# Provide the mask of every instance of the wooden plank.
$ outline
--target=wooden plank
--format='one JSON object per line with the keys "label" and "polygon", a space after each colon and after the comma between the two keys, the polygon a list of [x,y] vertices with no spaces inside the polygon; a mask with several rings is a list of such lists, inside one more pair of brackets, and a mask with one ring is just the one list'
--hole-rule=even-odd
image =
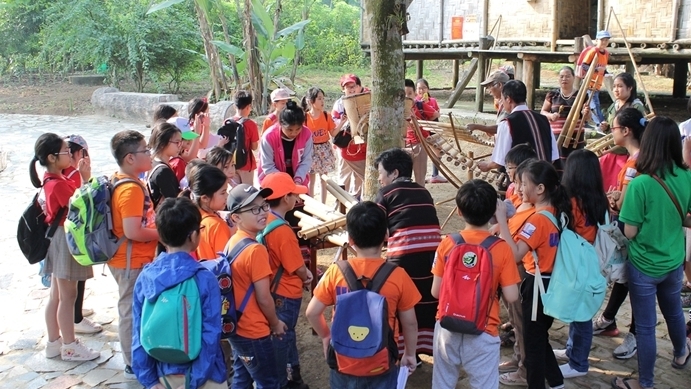
{"label": "wooden plank", "polygon": [[478,64],[478,59],[475,58],[471,60],[469,67],[464,72],[460,80],[456,85],[455,89],[445,104],[445,108],[452,108],[458,100],[470,81],[477,70]]}
{"label": "wooden plank", "polygon": [[531,60],[527,60],[523,59],[523,81],[526,86],[527,91],[526,96],[526,103],[530,110],[534,109],[534,82],[535,66],[535,62]]}
{"label": "wooden plank", "polygon": [[523,62],[522,60],[518,60],[514,62],[515,73],[513,77],[517,80],[523,80]]}
{"label": "wooden plank", "polygon": [[460,61],[456,59],[457,60],[453,60],[453,73],[452,86],[454,86],[458,84],[459,79],[459,75]]}

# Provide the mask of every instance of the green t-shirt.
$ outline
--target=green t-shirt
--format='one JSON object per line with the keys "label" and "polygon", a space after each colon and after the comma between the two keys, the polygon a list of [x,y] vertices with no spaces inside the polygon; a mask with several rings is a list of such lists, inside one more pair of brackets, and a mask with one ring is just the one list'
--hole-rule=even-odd
{"label": "green t-shirt", "polygon": [[610,131],[613,124],[614,119],[619,111],[624,108],[634,108],[638,110],[644,117],[646,116],[645,107],[643,103],[638,99],[636,98],[633,102],[622,107],[618,111],[616,108],[616,103],[612,103],[608,109],[604,113],[605,120],[610,126]]}
{"label": "green t-shirt", "polygon": [[[638,233],[631,241],[629,247],[629,259],[638,270],[651,277],[661,277],[682,265],[685,258],[685,238],[680,214],[665,190],[655,179],[648,175],[639,175],[630,182],[626,192],[619,219],[626,224],[638,227]],[[673,171],[676,176],[667,172],[663,180],[674,194],[682,209],[685,213],[691,211],[691,171],[675,167]]]}

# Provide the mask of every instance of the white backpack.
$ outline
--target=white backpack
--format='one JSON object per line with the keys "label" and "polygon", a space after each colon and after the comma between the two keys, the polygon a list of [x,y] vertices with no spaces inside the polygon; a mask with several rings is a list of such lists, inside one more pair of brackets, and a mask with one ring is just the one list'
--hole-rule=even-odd
{"label": "white backpack", "polygon": [[598,224],[598,229],[594,245],[599,260],[601,272],[606,279],[608,283],[615,282],[623,284],[627,282],[626,261],[628,254],[627,249],[629,241],[620,230],[617,221],[610,222],[610,216],[608,211],[605,217],[605,224]]}

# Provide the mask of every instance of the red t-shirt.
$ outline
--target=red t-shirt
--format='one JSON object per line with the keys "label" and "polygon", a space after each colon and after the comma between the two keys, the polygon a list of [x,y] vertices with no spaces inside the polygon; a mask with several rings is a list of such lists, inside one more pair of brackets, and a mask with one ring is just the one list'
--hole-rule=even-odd
{"label": "red t-shirt", "polygon": [[[246,165],[240,168],[237,168],[237,170],[248,171],[252,171],[257,168],[257,164],[252,149],[251,144],[259,141],[259,137],[258,126],[252,119],[247,119],[243,122],[243,126],[245,131],[245,148],[249,151],[248,156],[248,161]],[[238,116],[234,116],[232,120],[238,121],[242,118]]]}
{"label": "red t-shirt", "polygon": [[178,156],[179,157],[174,157],[170,159],[168,163],[170,167],[173,171],[178,181],[182,180],[185,176],[185,171],[187,164],[184,159]]}
{"label": "red t-shirt", "polygon": [[[42,196],[45,200],[43,207],[46,217],[46,223],[49,224],[53,221],[59,210],[68,206],[70,198],[78,187],[71,181],[66,179],[64,175],[60,174],[54,174],[45,172],[43,182],[43,192]],[[58,226],[63,226],[68,212],[65,212]]]}

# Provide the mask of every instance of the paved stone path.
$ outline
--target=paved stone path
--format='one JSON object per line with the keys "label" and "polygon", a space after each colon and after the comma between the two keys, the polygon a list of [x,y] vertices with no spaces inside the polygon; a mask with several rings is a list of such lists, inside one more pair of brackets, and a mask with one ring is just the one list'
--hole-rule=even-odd
{"label": "paved stone path", "polygon": [[[117,169],[109,150],[109,141],[113,134],[123,129],[136,129],[148,135],[150,131],[141,124],[100,117],[68,117],[13,115],[0,115],[0,142],[9,154],[9,162],[6,170],[0,174],[0,196],[2,207],[0,214],[0,305],[0,389],[9,388],[53,389],[94,387],[120,389],[141,388],[137,382],[124,379],[122,372],[124,368],[117,336],[116,286],[109,273],[101,267],[95,268],[95,278],[87,282],[85,306],[96,311],[93,320],[104,325],[104,330],[101,334],[80,336],[83,342],[102,353],[97,360],[86,362],[64,362],[59,359],[48,359],[44,357],[45,337],[43,310],[49,291],[41,285],[37,266],[29,266],[16,245],[16,223],[34,192],[27,173],[29,162],[33,155],[33,142],[43,132],[50,131],[65,135],[77,132],[89,142],[93,174],[110,174]],[[595,337],[590,355],[591,368],[588,376],[566,381],[566,388],[608,388],[611,377],[636,375],[637,362],[635,357],[627,361],[620,361],[613,358],[610,351],[623,341],[623,334],[615,338]],[[656,367],[656,387],[660,389],[691,389],[691,368],[679,371],[671,368],[672,350],[662,316],[658,315],[658,357]],[[552,338],[554,347],[565,344],[569,327],[558,322],[553,327]],[[630,307],[626,302],[619,316],[620,329],[630,321]],[[431,365],[425,364],[421,373],[430,376]],[[469,388],[466,378],[459,383],[458,388]],[[414,384],[415,388],[425,389],[431,386]],[[510,351],[504,348],[501,353],[506,357]]]}

